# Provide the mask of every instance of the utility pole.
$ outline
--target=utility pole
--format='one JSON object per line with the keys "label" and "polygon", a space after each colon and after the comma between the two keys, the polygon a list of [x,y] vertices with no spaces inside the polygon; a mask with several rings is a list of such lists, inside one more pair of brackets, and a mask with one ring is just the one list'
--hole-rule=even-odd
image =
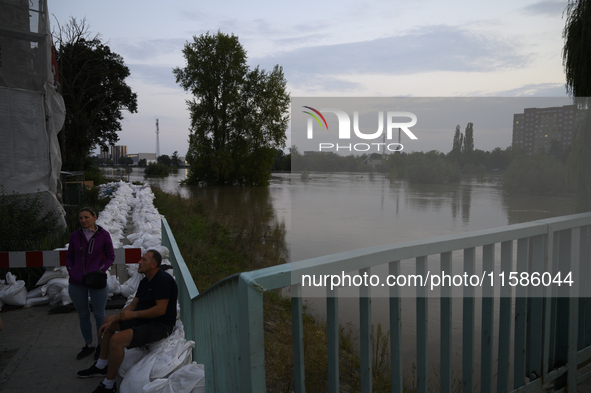
{"label": "utility pole", "polygon": [[156,160],[157,160],[160,154],[159,143],[159,122],[157,118],[156,121]]}

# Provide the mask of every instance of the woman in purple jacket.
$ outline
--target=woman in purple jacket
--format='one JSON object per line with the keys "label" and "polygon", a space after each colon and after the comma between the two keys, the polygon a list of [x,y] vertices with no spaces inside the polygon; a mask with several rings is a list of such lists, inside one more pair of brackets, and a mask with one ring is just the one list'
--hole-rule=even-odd
{"label": "woman in purple jacket", "polygon": [[97,346],[95,351],[93,340],[92,325],[90,318],[90,310],[88,300],[89,294],[92,303],[97,332],[102,324],[105,317],[105,308],[109,290],[108,285],[101,289],[86,288],[83,284],[83,275],[90,272],[99,270],[105,273],[113,263],[115,258],[112,240],[109,232],[95,224],[97,216],[93,209],[86,207],[79,211],[79,221],[82,228],[72,233],[70,239],[69,246],[66,256],[66,264],[69,274],[69,294],[78,313],[82,334],[86,344],[77,355],[77,359],[81,359],[95,352],[95,356],[100,353],[100,337],[97,337]]}

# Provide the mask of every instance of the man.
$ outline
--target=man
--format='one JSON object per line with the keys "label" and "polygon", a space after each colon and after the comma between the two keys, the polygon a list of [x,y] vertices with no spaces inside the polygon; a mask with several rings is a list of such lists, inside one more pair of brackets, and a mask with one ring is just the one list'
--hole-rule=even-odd
{"label": "man", "polygon": [[155,250],[148,250],[139,262],[138,273],[144,273],[145,277],[141,281],[133,301],[118,314],[106,317],[98,333],[102,338],[99,358],[93,366],[76,374],[81,378],[88,378],[97,375],[104,375],[105,379],[93,393],[101,393],[106,392],[113,393],[117,392],[115,381],[116,375],[124,357],[124,348],[134,348],[158,341],[170,335],[176,322],[176,309],[178,289],[172,276],[160,269],[162,258],[159,252]]}

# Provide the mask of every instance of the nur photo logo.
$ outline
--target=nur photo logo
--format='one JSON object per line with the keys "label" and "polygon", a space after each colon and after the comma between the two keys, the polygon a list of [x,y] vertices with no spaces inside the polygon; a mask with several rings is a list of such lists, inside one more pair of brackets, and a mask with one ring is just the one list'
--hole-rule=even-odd
{"label": "nur photo logo", "polygon": [[[363,132],[360,127],[359,111],[353,111],[353,133],[354,137],[366,141],[377,140],[378,142],[366,143],[342,143],[320,142],[318,145],[318,151],[338,151],[343,150],[363,152],[376,148],[378,152],[386,150],[394,152],[403,150],[403,145],[399,142],[394,142],[386,143],[386,139],[390,141],[402,132],[412,140],[418,140],[417,136],[409,129],[417,123],[417,117],[413,112],[391,111],[387,111],[384,117],[384,111],[378,111],[378,126],[377,131]],[[328,122],[323,114],[330,113],[336,115],[338,122],[338,132],[334,132],[339,141],[352,139],[351,124],[350,116],[343,110],[336,108],[320,108],[319,110],[309,106],[301,106],[307,110],[301,112],[308,114],[306,135],[308,139],[314,139],[314,126],[316,122],[321,130],[329,131]],[[384,123],[386,124],[384,135]],[[381,138],[384,142],[379,142]]]}

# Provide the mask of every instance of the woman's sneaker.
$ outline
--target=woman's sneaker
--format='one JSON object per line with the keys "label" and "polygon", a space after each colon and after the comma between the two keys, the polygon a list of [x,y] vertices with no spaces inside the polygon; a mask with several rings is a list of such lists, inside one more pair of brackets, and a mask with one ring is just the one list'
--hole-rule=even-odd
{"label": "woman's sneaker", "polygon": [[100,369],[96,367],[96,361],[90,368],[80,371],[76,372],[79,378],[89,378],[95,376],[95,375],[100,376],[106,376],[107,372],[107,367]]}
{"label": "woman's sneaker", "polygon": [[92,347],[84,346],[81,351],[77,354],[77,360],[83,359],[84,358],[94,353],[95,352],[95,348],[93,345]]}

